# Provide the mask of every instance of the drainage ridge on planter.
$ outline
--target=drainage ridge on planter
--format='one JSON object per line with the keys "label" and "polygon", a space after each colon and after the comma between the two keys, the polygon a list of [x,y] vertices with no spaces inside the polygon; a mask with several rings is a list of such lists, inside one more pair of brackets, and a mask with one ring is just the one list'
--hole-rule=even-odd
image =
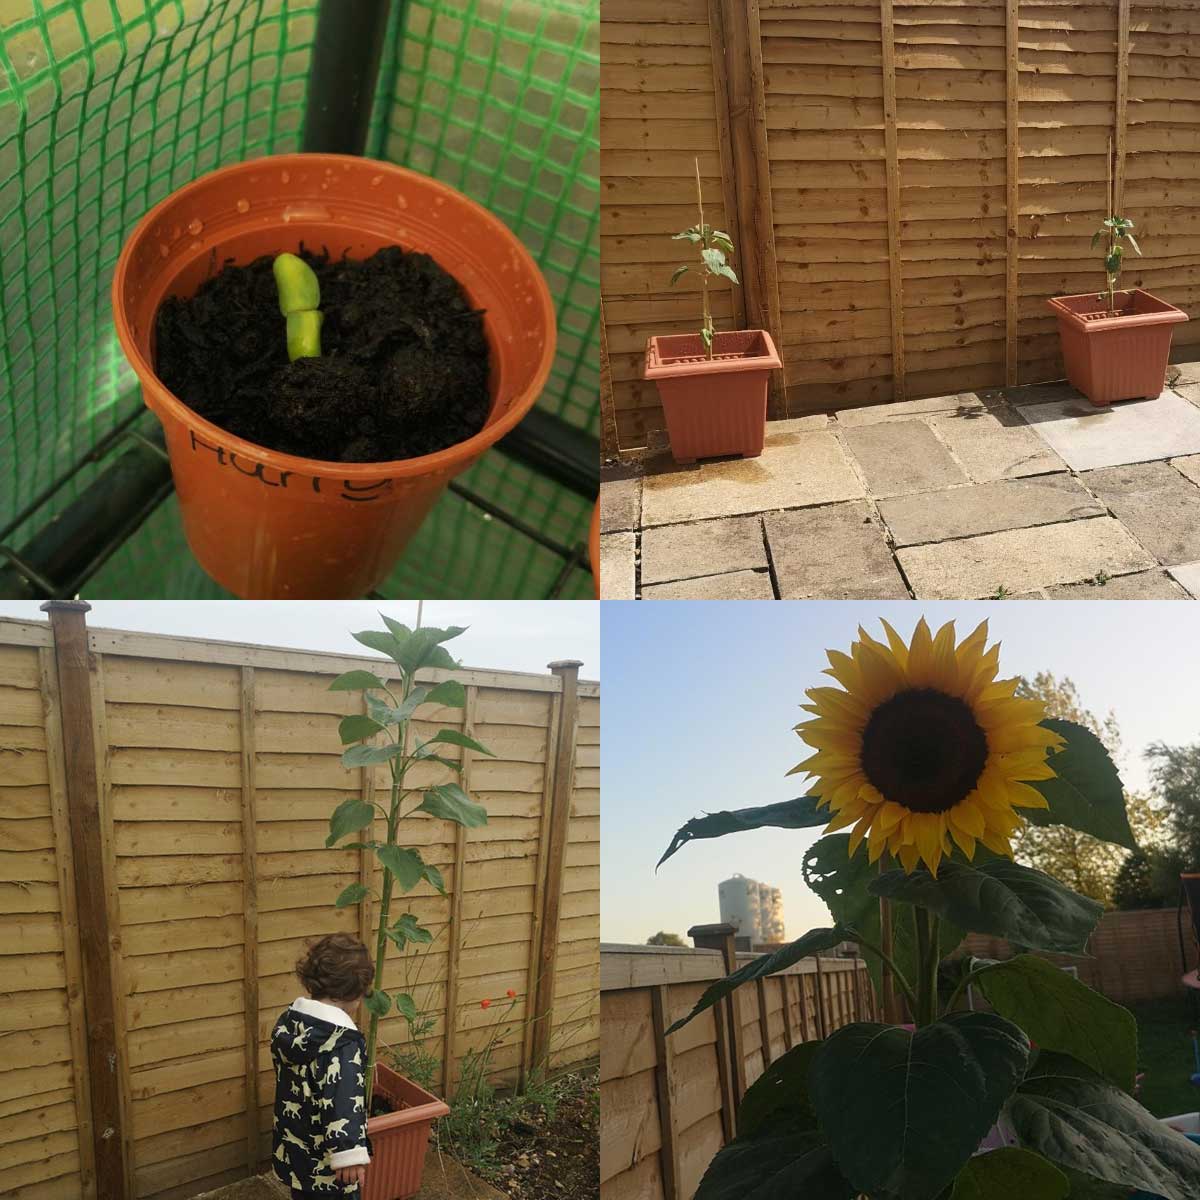
{"label": "drainage ridge on planter", "polygon": [[[213,171],[175,192],[144,215],[121,250],[111,296],[118,339],[141,384],[144,400],[163,424],[188,542],[204,570],[241,598],[356,598],[380,584],[445,487],[524,417],[545,387],[555,352],[555,313],[547,285],[528,251],[500,219],[446,184],[393,164],[344,155],[290,154],[257,159]],[[152,344],[158,308],[168,295],[188,297],[228,258],[242,265],[263,254],[297,250],[298,243],[362,259],[387,244],[427,253],[457,280],[475,308],[485,309],[484,329],[489,348],[491,408],[487,424],[476,436],[433,454],[391,462],[342,464],[309,459],[256,446],[206,421],[175,397],[154,374]]]}

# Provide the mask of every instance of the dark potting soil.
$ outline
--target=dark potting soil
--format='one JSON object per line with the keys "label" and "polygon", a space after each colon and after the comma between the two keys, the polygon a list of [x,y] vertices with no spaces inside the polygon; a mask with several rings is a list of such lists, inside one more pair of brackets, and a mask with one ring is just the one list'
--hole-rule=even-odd
{"label": "dark potting soil", "polygon": [[285,318],[280,314],[270,255],[242,267],[228,263],[189,299],[168,298],[157,313],[156,372],[166,386],[193,411],[229,432],[267,448],[324,461],[373,462],[409,458],[443,449],[479,433],[488,415],[488,353],[481,312],[471,308],[459,284],[427,255],[390,245],[362,261],[311,253],[301,245],[298,251],[319,278],[322,311],[321,358],[287,360]]}

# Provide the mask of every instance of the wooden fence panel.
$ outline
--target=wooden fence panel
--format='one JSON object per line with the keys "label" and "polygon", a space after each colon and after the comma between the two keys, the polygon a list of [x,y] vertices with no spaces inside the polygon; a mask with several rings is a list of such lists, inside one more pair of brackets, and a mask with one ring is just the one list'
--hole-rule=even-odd
{"label": "wooden fence panel", "polygon": [[[348,883],[379,881],[378,863],[357,851],[325,849],[329,814],[349,796],[387,796],[389,772],[343,769],[337,719],[362,708],[361,694],[328,691],[333,676],[357,666],[395,675],[377,661],[92,630],[90,700],[96,738],[103,861],[93,864],[110,896],[113,928],[118,1081],[128,1112],[126,1161],[136,1197],[183,1198],[243,1176],[267,1163],[275,1082],[267,1042],[276,1017],[300,990],[292,969],[308,940],[327,932],[369,930],[369,913],[332,904]],[[538,891],[560,687],[557,677],[466,670],[467,709],[423,707],[413,723],[418,736],[466,724],[495,758],[463,752],[465,783],[490,813],[487,827],[469,830],[425,817],[403,820],[400,837],[444,873],[447,896],[423,884],[401,901],[436,937],[427,953],[389,956],[383,986],[411,992],[429,1024],[419,1048],[434,1070],[436,1086],[451,1090],[464,1056],[486,1043],[499,1019],[507,1026],[493,1062],[502,1077],[514,1080],[525,1063]],[[71,857],[51,638],[40,623],[0,621],[0,950],[7,978],[19,980],[4,1014],[22,1034],[0,1070],[0,1112],[22,1199],[96,1195]],[[599,685],[582,681],[561,909],[553,1067],[574,1065],[598,1054],[598,960]],[[411,1052],[406,1023],[394,1015],[379,1025],[382,1045]],[[434,779],[434,768],[420,768],[408,781],[417,788]]]}
{"label": "wooden fence panel", "polygon": [[[767,197],[777,268],[778,316],[746,297],[746,309],[766,318],[784,356],[790,415],[1063,377],[1056,330],[1045,299],[1103,287],[1103,265],[1089,241],[1105,215],[1110,143],[1115,189],[1125,216],[1133,218],[1145,257],[1127,256],[1124,284],[1146,288],[1191,312],[1200,302],[1196,201],[1200,199],[1200,107],[1181,99],[1180,84],[1195,75],[1200,16],[1191,0],[955,0],[847,0],[831,5],[760,0],[749,6],[759,45],[743,46],[729,39],[721,0],[708,2],[714,57],[704,62],[705,2],[684,2],[649,6],[640,22],[606,34],[606,50],[619,35],[637,67],[609,73],[604,111],[620,109],[644,145],[677,146],[675,161],[687,156],[679,114],[686,109],[686,146],[707,149],[723,176],[707,186],[725,196],[727,223],[739,230],[747,218],[740,208],[763,199],[744,177],[759,164],[724,148],[730,113],[721,111],[732,59],[762,65],[769,186]],[[602,282],[610,344],[629,356],[613,389],[621,449],[641,448],[663,424],[655,395],[631,377],[647,335],[676,329],[685,297],[642,289],[635,324],[620,303],[625,280],[647,278],[664,258],[661,213],[635,199],[665,182],[651,154],[602,161],[602,196],[607,220]],[[1194,322],[1179,328],[1171,353],[1176,362],[1195,358],[1200,329]],[[741,244],[736,263],[757,278],[756,246]],[[717,325],[742,317],[736,288]]]}
{"label": "wooden fence panel", "polygon": [[[663,950],[645,947],[605,946],[601,952],[600,1014],[603,1033],[600,1046],[602,1200],[691,1200],[711,1158],[732,1137],[735,1112],[729,1080],[734,1074],[722,1005],[707,1011],[671,1037],[662,1036],[667,1026],[690,1011],[710,982],[726,974],[721,953],[707,950]],[[840,1000],[836,1017],[830,1016],[828,1031],[854,1020],[869,1019],[869,1008],[857,1008],[871,992],[865,966],[857,959],[823,959],[819,976],[815,960],[805,960],[781,974],[739,989],[732,995],[740,1026],[745,1081],[750,1084],[792,1044],[817,1037],[815,1019],[807,1037],[800,1023],[802,985],[820,979]],[[784,996],[791,997],[793,1036],[788,1043]]]}

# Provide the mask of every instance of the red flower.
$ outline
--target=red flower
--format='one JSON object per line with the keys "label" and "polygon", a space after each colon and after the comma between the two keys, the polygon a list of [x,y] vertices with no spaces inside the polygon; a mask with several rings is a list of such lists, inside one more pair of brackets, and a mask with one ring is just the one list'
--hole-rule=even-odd
{"label": "red flower", "polygon": [[486,998],[481,1001],[481,1008],[487,1010],[490,1006],[491,1000]]}
{"label": "red flower", "polygon": [[516,993],[514,989],[508,989],[506,993],[508,998],[516,998]]}

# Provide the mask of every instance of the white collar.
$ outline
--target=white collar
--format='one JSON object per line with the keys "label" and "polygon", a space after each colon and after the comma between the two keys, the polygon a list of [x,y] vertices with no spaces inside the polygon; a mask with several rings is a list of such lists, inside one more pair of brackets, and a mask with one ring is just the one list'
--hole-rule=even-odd
{"label": "white collar", "polygon": [[322,1019],[333,1025],[358,1030],[354,1020],[340,1008],[308,997],[299,997],[289,1006],[294,1010],[309,1016]]}

